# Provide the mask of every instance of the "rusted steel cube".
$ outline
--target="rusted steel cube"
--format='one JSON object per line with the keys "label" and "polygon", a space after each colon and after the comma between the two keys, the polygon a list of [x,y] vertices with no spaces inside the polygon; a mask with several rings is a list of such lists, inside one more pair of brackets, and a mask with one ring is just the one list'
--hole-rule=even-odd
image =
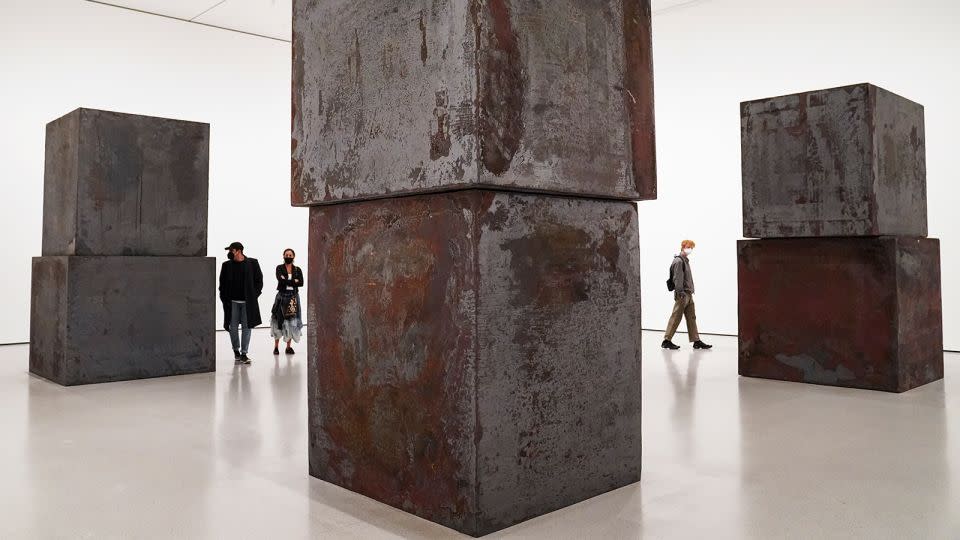
{"label": "rusted steel cube", "polygon": [[870,238],[769,239],[738,242],[740,374],[745,376],[894,392],[902,392],[941,379],[944,375],[939,240],[926,238],[882,237]]}
{"label": "rusted steel cube", "polygon": [[640,305],[637,212],[633,203],[471,190],[316,207],[310,209],[309,326],[309,450],[311,475],[468,534],[482,535],[639,480],[641,469]]}
{"label": "rusted steel cube", "polygon": [[412,2],[405,0],[293,0],[292,204],[301,206],[475,187],[486,187],[634,200],[656,198],[656,182],[650,0],[557,0],[549,3],[500,0],[455,0],[444,2]]}
{"label": "rusted steel cube", "polygon": [[29,372],[66,386],[215,371],[215,300],[211,295],[215,289],[215,260],[203,257],[126,257],[44,256],[33,259]]}
{"label": "rusted steel cube", "polygon": [[121,256],[205,256],[207,248],[209,124],[80,108],[47,125],[45,157],[42,255]]}
{"label": "rusted steel cube", "polygon": [[927,219],[924,110],[921,105],[870,84],[849,86],[741,103],[743,209],[744,237],[755,238],[846,236],[927,236]]}

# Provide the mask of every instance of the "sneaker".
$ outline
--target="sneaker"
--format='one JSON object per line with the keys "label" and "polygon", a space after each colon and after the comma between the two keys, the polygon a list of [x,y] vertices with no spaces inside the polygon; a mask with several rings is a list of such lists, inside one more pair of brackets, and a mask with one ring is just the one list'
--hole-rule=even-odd
{"label": "sneaker", "polygon": [[698,340],[694,343],[693,348],[696,349],[703,349],[705,350],[710,349],[714,346],[704,343],[703,341]]}
{"label": "sneaker", "polygon": [[276,346],[273,351],[274,356],[275,355],[280,355],[279,350]]}
{"label": "sneaker", "polygon": [[293,348],[289,346],[285,348],[285,354],[290,355],[295,354],[295,352]]}
{"label": "sneaker", "polygon": [[241,364],[249,365],[251,364],[251,360],[246,354],[242,354],[239,360]]}
{"label": "sneaker", "polygon": [[664,340],[661,345],[662,349],[678,350],[681,348],[680,347],[669,340]]}
{"label": "sneaker", "polygon": [[241,354],[239,350],[235,349],[233,349],[234,356],[236,360],[239,360],[241,358]]}

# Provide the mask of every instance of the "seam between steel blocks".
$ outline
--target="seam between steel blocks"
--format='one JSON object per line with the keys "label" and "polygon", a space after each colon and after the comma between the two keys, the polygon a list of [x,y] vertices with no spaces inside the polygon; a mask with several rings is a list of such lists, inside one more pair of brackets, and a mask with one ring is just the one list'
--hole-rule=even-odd
{"label": "seam between steel blocks", "polygon": [[593,194],[563,193],[544,189],[526,188],[520,188],[512,186],[503,186],[485,183],[481,184],[456,185],[415,191],[394,192],[386,195],[371,195],[333,201],[326,201],[318,203],[304,204],[293,206],[295,208],[327,207],[362,202],[408,198],[459,192],[478,191],[486,191],[500,193],[533,195],[580,200],[594,201],[631,203],[637,205],[640,201],[632,198],[610,197]]}

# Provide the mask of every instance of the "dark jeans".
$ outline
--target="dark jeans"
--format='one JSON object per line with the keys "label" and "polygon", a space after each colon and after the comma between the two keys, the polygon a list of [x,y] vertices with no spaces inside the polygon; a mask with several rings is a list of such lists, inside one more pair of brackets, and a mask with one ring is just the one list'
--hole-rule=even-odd
{"label": "dark jeans", "polygon": [[[251,337],[251,330],[248,326],[247,321],[247,309],[245,303],[231,302],[232,309],[229,327],[229,332],[232,344],[234,350],[238,350],[243,354],[247,354]],[[241,341],[241,336],[238,332],[238,327],[242,324],[242,344]]]}

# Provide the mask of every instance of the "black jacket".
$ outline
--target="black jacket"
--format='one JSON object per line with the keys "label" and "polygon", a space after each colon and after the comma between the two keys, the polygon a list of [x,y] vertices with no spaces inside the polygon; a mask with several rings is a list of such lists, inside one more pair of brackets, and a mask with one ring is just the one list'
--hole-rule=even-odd
{"label": "black jacket", "polygon": [[287,280],[287,272],[284,264],[276,266],[275,274],[277,281],[278,279],[277,291],[281,291],[286,290],[286,287],[291,286],[297,289],[303,286],[304,280],[301,268],[297,266],[293,267],[293,280]]}
{"label": "black jacket", "polygon": [[[259,308],[258,299],[262,292],[263,284],[263,275],[257,260],[246,256],[244,267],[245,275],[244,284],[247,320],[248,327],[252,328],[262,324],[261,314]],[[224,329],[228,328],[232,312],[232,306],[227,294],[230,289],[230,272],[226,271],[226,265],[234,263],[228,260],[222,263],[219,280],[219,292],[224,311]]]}

